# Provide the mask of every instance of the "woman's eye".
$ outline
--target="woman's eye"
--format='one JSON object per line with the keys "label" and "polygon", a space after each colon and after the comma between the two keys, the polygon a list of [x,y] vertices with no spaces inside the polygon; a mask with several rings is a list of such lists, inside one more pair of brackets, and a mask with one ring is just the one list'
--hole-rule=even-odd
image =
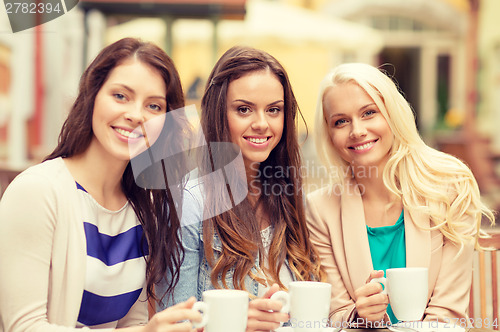
{"label": "woman's eye", "polygon": [[370,116],[376,113],[376,111],[374,110],[369,110],[365,112],[364,115],[366,116]]}
{"label": "woman's eye", "polygon": [[270,112],[272,114],[276,114],[282,111],[281,110],[281,109],[277,107],[272,107],[274,108],[271,108],[267,111]]}
{"label": "woman's eye", "polygon": [[124,95],[120,93],[114,93],[113,95],[116,99],[121,100],[125,100],[125,95]]}
{"label": "woman's eye", "polygon": [[338,119],[340,120],[336,120],[334,123],[334,126],[337,127],[339,127],[347,123],[347,120],[345,119]]}
{"label": "woman's eye", "polygon": [[150,104],[148,107],[155,112],[159,112],[162,111],[162,107],[160,105],[154,104]]}
{"label": "woman's eye", "polygon": [[249,107],[243,106],[239,107],[238,108],[238,112],[242,114],[247,114],[251,111]]}

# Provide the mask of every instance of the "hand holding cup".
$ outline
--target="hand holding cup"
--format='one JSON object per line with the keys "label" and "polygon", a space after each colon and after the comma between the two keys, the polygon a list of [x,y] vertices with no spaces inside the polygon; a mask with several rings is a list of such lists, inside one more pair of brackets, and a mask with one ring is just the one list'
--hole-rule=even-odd
{"label": "hand holding cup", "polygon": [[193,309],[199,311],[202,315],[202,319],[200,323],[192,322],[195,328],[205,327],[205,332],[245,332],[247,324],[248,301],[249,301],[248,293],[241,290],[218,289],[216,290],[210,290],[203,292],[203,301],[196,302],[193,306]]}
{"label": "hand holding cup", "polygon": [[311,281],[296,281],[289,283],[289,292],[281,291],[277,292],[271,296],[271,299],[283,302],[282,312],[290,312],[290,323],[295,332],[321,332],[328,324],[328,318],[330,305],[331,289],[331,285],[327,283]]}
{"label": "hand holding cup", "polygon": [[384,289],[382,293],[388,294],[390,304],[396,318],[400,321],[416,321],[421,320],[427,305],[428,295],[428,269],[421,267],[409,267],[405,268],[386,269],[386,277],[372,279],[371,282],[378,282],[384,285]]}

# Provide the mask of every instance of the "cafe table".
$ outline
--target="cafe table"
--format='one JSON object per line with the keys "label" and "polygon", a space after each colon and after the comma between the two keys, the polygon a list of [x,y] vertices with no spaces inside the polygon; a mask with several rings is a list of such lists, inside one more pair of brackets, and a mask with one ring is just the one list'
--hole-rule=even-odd
{"label": "cafe table", "polygon": [[[358,328],[352,329],[354,328],[350,328],[348,329],[342,329],[343,331],[350,332],[392,332],[392,331],[386,328],[377,328],[379,329],[371,328]],[[467,328],[463,330],[466,332],[494,332],[495,330],[488,328]],[[406,331],[401,330],[401,332],[409,332],[409,329],[408,331],[404,330]],[[443,329],[439,329],[439,331],[446,331]],[[334,332],[338,329],[333,329]],[[340,329],[339,332],[341,332]]]}
{"label": "cafe table", "polygon": [[[325,328],[323,332],[420,332],[418,331],[427,332],[447,332],[446,328],[441,327],[434,330],[428,328],[420,330],[418,329],[407,329],[403,328],[399,329],[377,328]],[[497,332],[492,328],[486,328],[459,328],[458,329],[448,328],[449,332],[463,331],[464,332]],[[292,332],[295,330],[291,327],[282,327],[274,331],[277,332]]]}

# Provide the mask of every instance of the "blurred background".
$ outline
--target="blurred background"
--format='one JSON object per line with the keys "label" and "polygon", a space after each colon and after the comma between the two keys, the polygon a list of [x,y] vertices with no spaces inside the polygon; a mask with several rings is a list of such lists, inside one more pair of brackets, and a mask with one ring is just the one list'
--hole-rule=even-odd
{"label": "blurred background", "polygon": [[500,206],[500,48],[499,0],[80,0],[77,6],[51,21],[33,28],[13,33],[3,4],[0,10],[0,196],[12,177],[30,165],[38,162],[55,147],[60,128],[76,95],[79,79],[84,69],[101,48],[123,37],[132,36],[157,43],[172,57],[180,73],[188,104],[193,104],[198,108],[207,78],[214,63],[225,50],[236,44],[249,45],[267,51],[276,57],[287,69],[307,127],[300,120],[300,131],[304,163],[303,175],[306,179],[305,191],[311,191],[327,183],[326,172],[317,160],[310,133],[314,131],[314,115],[319,84],[324,75],[334,66],[343,62],[363,62],[382,67],[394,77],[414,109],[418,127],[423,138],[430,145],[465,160],[474,173],[487,203],[497,210]]}

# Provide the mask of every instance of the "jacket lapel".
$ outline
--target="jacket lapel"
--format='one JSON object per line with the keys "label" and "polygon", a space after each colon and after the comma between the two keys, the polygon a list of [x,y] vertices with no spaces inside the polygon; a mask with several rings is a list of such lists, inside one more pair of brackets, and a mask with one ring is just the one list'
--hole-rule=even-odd
{"label": "jacket lapel", "polygon": [[[424,230],[430,228],[430,220],[424,213],[417,211],[407,211],[406,208],[404,212],[405,226],[405,237],[406,251],[407,267],[429,267],[431,254],[431,232],[428,230]],[[424,229],[417,227],[418,225]]]}
{"label": "jacket lapel", "polygon": [[365,284],[373,268],[369,246],[364,212],[362,200],[359,190],[355,182],[350,179],[346,179],[344,185],[344,191],[341,197],[341,208],[343,236],[348,272],[354,290]]}

